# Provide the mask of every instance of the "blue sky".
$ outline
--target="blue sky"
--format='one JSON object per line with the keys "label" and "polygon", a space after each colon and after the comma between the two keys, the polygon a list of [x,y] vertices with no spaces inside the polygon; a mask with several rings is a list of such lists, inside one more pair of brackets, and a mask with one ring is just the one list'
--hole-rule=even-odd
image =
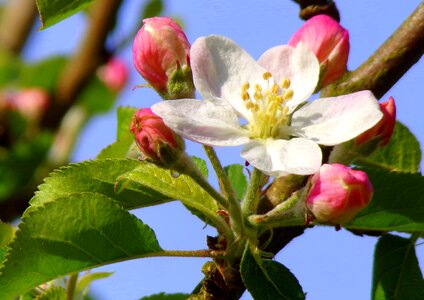
{"label": "blue sky", "polygon": [[[277,259],[288,267],[298,278],[310,300],[368,299],[370,294],[373,252],[376,239],[368,237],[357,237],[343,230],[337,232],[332,228],[314,228],[308,230],[277,255]],[[284,44],[303,22],[297,17],[298,7],[293,1],[217,0],[174,0],[167,3],[165,15],[181,17],[184,21],[187,35],[191,43],[199,36],[214,34],[226,35],[234,40],[256,58],[267,49],[279,44]],[[127,262],[101,267],[101,271],[116,271],[113,276],[95,283],[93,289],[100,299],[109,300],[115,299],[128,300],[159,292],[190,292],[202,277],[200,269],[206,259],[171,258],[152,258]],[[351,49],[348,68],[355,69],[393,32],[421,1],[417,0],[404,1],[384,0],[368,1],[337,1],[342,20],[341,24],[350,31]],[[168,249],[200,249],[206,247],[206,234],[213,235],[214,231],[188,213],[179,203],[175,203],[139,210],[133,212],[154,229],[163,248]],[[421,59],[381,100],[394,96],[398,107],[398,119],[410,128],[423,146],[424,143],[424,100],[422,96],[424,91],[424,63]],[[31,61],[53,54],[71,53],[78,43],[84,28],[84,18],[77,15],[47,30],[35,33],[25,51],[25,56]],[[116,123],[114,111],[98,117],[88,124],[76,146],[73,161],[79,161],[94,158],[103,147],[113,142]],[[132,70],[132,77],[117,105],[128,105],[140,107],[147,107],[160,100],[156,94],[147,89],[130,90],[132,86],[145,82],[132,68],[131,48],[127,48],[121,54]],[[138,19],[138,12],[141,1],[127,0],[120,13],[120,24],[111,42],[130,32],[133,25]],[[241,163],[238,148],[221,148],[218,152],[224,164]],[[199,146],[189,142],[188,150],[191,155],[204,156]],[[418,246],[419,259],[424,259],[424,249]],[[251,299],[246,293],[242,299]]]}

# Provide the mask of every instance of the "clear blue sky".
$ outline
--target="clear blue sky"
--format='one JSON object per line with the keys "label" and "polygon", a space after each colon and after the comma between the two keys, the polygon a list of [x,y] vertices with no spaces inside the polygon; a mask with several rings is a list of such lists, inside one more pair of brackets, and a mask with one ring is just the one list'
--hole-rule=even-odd
{"label": "clear blue sky", "polygon": [[[332,228],[312,228],[295,240],[278,255],[277,259],[287,266],[298,278],[310,300],[347,300],[368,299],[370,295],[372,264],[375,238],[355,236],[343,230],[337,232]],[[256,58],[264,51],[273,46],[286,43],[294,31],[303,23],[297,16],[299,7],[292,1],[222,0],[174,0],[167,3],[165,15],[181,17],[184,21],[188,38],[192,42],[199,36],[217,34],[229,36]],[[112,277],[96,282],[93,289],[101,300],[129,300],[159,292],[190,292],[202,277],[200,269],[206,259],[169,258],[159,258],[130,261],[102,267],[101,271],[116,271]],[[374,0],[370,1],[336,1],[341,13],[341,24],[350,30],[351,49],[348,67],[353,69],[360,65],[402,22],[421,1]],[[163,249],[200,249],[206,247],[206,234],[213,235],[214,231],[209,228],[204,229],[204,224],[185,210],[182,206],[175,202],[161,206],[139,210],[133,212],[154,229]],[[395,98],[398,108],[398,119],[409,127],[423,146],[424,142],[424,101],[422,96],[424,92],[424,61],[420,60],[382,99],[386,100],[390,95]],[[80,16],[75,16],[47,30],[37,33],[25,51],[26,58],[33,60],[53,54],[70,53],[83,33],[84,19]],[[94,158],[103,147],[115,140],[115,112],[95,118],[87,127],[77,144],[73,160],[78,161]],[[122,54],[132,70],[132,77],[118,104],[147,107],[160,100],[158,96],[146,89],[131,90],[131,86],[145,82],[132,68],[131,50],[127,48]],[[138,12],[141,1],[127,0],[120,14],[120,24],[114,39],[127,34],[138,17]],[[218,150],[224,164],[241,163],[238,148]],[[200,146],[188,143],[189,154],[203,156]],[[424,260],[424,248],[418,247],[419,258]],[[250,295],[245,294],[242,299],[251,299]]]}

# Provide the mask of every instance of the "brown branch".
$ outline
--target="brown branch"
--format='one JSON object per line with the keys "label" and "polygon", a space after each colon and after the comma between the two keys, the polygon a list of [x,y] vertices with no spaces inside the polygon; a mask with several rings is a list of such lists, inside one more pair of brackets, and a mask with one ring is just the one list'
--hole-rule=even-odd
{"label": "brown branch", "polygon": [[[92,4],[90,12],[90,21],[84,38],[79,49],[71,59],[61,75],[56,91],[54,102],[50,107],[42,122],[43,127],[55,131],[59,128],[61,121],[69,109],[74,103],[79,93],[91,76],[95,74],[96,69],[106,60],[104,45],[108,34],[115,22],[115,17],[122,0],[98,0]],[[41,176],[33,182],[27,187],[23,187],[21,191],[12,195],[0,203],[0,219],[4,221],[10,221],[20,215],[28,205],[28,202],[42,179],[51,169],[40,171]],[[29,0],[22,0],[29,2],[34,2]]]}
{"label": "brown branch", "polygon": [[333,0],[292,0],[299,4],[301,9],[299,13],[299,17],[304,20],[307,20],[317,15],[322,14],[328,15],[338,22],[340,21],[340,15],[335,3]]}
{"label": "brown branch", "polygon": [[90,77],[94,74],[97,68],[106,61],[107,55],[104,46],[108,34],[115,22],[116,13],[120,6],[122,0],[99,0],[90,5],[90,22],[81,46],[68,63],[60,77],[56,91],[55,104],[51,106],[46,118],[43,122],[43,127],[53,129],[58,127],[58,125],[68,109],[72,106],[76,99],[78,94],[85,85]]}
{"label": "brown branch", "polygon": [[4,7],[2,15],[0,19],[0,48],[9,52],[17,54],[19,53],[24,45],[36,19],[37,11],[35,1],[27,0],[9,0]]}
{"label": "brown branch", "polygon": [[377,98],[382,97],[421,57],[424,53],[424,2],[422,2],[412,14],[403,23],[386,42],[384,42],[376,52],[356,70],[347,74],[337,82],[325,88],[322,92],[322,96],[336,96],[362,90],[371,90]]}

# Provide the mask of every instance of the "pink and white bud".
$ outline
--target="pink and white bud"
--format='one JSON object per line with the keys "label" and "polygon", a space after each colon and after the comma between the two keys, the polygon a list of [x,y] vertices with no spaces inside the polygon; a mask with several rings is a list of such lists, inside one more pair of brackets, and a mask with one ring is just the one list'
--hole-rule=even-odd
{"label": "pink and white bud", "polygon": [[140,150],[147,160],[157,163],[170,164],[178,159],[179,155],[184,149],[184,141],[168,127],[165,124],[161,118],[152,112],[150,108],[144,108],[137,111],[132,120],[130,127],[130,129],[133,133],[135,137],[135,140]]}
{"label": "pink and white bud", "polygon": [[318,173],[314,174],[311,178],[311,188],[307,197],[306,203],[308,208],[319,222],[333,224],[337,225],[346,223],[352,219],[356,214],[367,206],[371,199],[373,194],[373,188],[365,172],[357,170],[353,170],[343,165],[335,163],[336,164],[326,164],[322,165]]}
{"label": "pink and white bud", "polygon": [[[185,34],[179,25],[173,19],[166,17],[154,17],[143,20],[143,25],[136,35],[133,46],[133,56],[134,66],[144,79],[161,95],[168,98],[169,83],[171,78],[176,71],[189,67],[190,51],[190,44]],[[182,79],[192,81],[191,69],[187,77]]]}
{"label": "pink and white bud", "polygon": [[47,109],[49,104],[49,97],[48,93],[44,90],[39,88],[30,88],[28,89],[24,89],[19,91],[15,94],[9,95],[8,100],[8,105],[10,110],[15,110],[21,114],[25,118],[29,121],[38,121]]}
{"label": "pink and white bud", "polygon": [[317,15],[308,20],[304,24],[291,38],[288,43],[291,46],[296,47],[297,44],[301,42],[307,45],[311,51],[315,54],[321,66],[320,81],[320,86],[323,87],[333,82],[341,77],[346,71],[348,57],[350,45],[349,44],[349,32],[341,26],[337,21],[326,15]]}
{"label": "pink and white bud", "polygon": [[374,126],[357,137],[355,141],[357,145],[361,145],[369,141],[377,139],[379,141],[378,145],[382,147],[388,144],[393,133],[396,122],[396,107],[395,102],[393,97],[390,97],[386,102],[380,103],[380,110],[382,111],[383,115],[382,119]]}
{"label": "pink and white bud", "polygon": [[123,60],[117,57],[113,57],[105,64],[98,68],[97,74],[98,78],[113,92],[119,92],[125,85],[128,79],[128,70],[127,66]]}

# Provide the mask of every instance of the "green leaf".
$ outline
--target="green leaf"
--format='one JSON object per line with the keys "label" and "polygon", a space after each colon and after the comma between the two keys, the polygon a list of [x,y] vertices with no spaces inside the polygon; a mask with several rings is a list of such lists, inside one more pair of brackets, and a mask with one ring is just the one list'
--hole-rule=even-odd
{"label": "green leaf", "polygon": [[254,299],[267,300],[288,299],[286,300],[305,299],[305,295],[296,277],[284,266],[278,262],[266,259],[256,258],[252,254],[249,246],[247,246],[242,259],[240,272],[246,287]]}
{"label": "green leaf", "polygon": [[355,217],[352,221],[344,226],[350,229],[363,230],[390,231],[413,232],[424,232],[424,178],[418,174],[398,173],[365,169],[374,187],[374,195],[369,205]]}
{"label": "green leaf", "polygon": [[0,299],[5,300],[11,299],[40,284],[57,278],[73,272],[77,272],[109,263],[142,257],[161,250],[153,231],[133,215],[119,207],[114,201],[105,196],[92,193],[75,193],[32,210],[23,217],[16,234],[16,238],[12,242],[3,267],[0,271]]}
{"label": "green leaf", "polygon": [[53,25],[67,18],[85,8],[93,1],[91,0],[54,0],[56,1],[48,0],[36,0],[36,1],[40,15],[42,25],[41,29],[44,29]]}
{"label": "green leaf", "polygon": [[379,240],[376,247],[375,254],[373,275],[372,300],[387,300],[385,299],[401,300],[405,299],[412,300],[419,300],[424,299],[424,282],[415,251],[414,243],[410,240],[391,235],[383,235]]}
{"label": "green leaf", "polygon": [[246,192],[248,183],[246,177],[243,172],[244,171],[244,167],[242,165],[238,164],[234,164],[227,166],[224,168],[233,187],[238,199],[243,199]]}
{"label": "green leaf", "polygon": [[206,161],[200,158],[195,156],[191,156],[192,159],[196,165],[199,169],[202,174],[205,178],[208,178],[209,172],[208,170]]}
{"label": "green leaf", "polygon": [[134,189],[129,186],[116,193],[116,179],[122,174],[138,168],[142,163],[136,160],[128,159],[108,159],[103,160],[87,161],[60,168],[52,173],[39,188],[39,190],[30,202],[32,208],[37,207],[64,197],[77,193],[90,192],[104,195],[116,201],[126,209],[131,209],[153,205],[172,200],[147,187]]}
{"label": "green leaf", "polygon": [[383,168],[391,171],[415,173],[419,170],[422,155],[419,142],[406,126],[397,121],[393,135],[388,145],[384,147],[379,148],[370,156],[361,160],[357,165],[365,165],[369,164]]}
{"label": "green leaf", "polygon": [[90,286],[90,284],[94,281],[106,278],[112,275],[114,273],[112,272],[95,272],[91,273],[87,273],[80,277],[76,285],[75,290],[75,294],[78,294],[83,297],[88,293]]}
{"label": "green leaf", "polygon": [[[14,226],[1,222],[1,219],[0,222],[0,247],[1,247],[8,244],[13,238],[16,230]],[[0,260],[1,262],[1,258]]]}
{"label": "green leaf", "polygon": [[122,106],[117,108],[117,140],[121,139],[124,137],[130,136],[133,137],[132,133],[130,131],[130,127],[131,121],[135,113],[139,110],[138,108],[130,107],[127,106],[123,107]]}
{"label": "green leaf", "polygon": [[101,150],[96,159],[100,160],[114,158],[120,159],[125,158],[137,158],[140,154],[132,136],[128,136],[118,140],[111,144]]}
{"label": "green leaf", "polygon": [[79,97],[79,102],[85,107],[89,114],[98,114],[108,112],[113,106],[115,102],[117,95],[116,93],[108,89],[103,82],[102,82],[95,76],[91,78],[89,83],[85,86]]}
{"label": "green leaf", "polygon": [[36,300],[66,300],[66,295],[67,297],[66,291],[63,287],[57,286],[52,286],[46,290],[46,292],[33,299]]}
{"label": "green leaf", "polygon": [[189,296],[189,294],[178,293],[172,294],[171,294],[160,293],[156,294],[144,297],[139,300],[184,300],[188,298]]}
{"label": "green leaf", "polygon": [[55,91],[60,74],[67,62],[67,58],[62,56],[56,56],[54,57],[50,57],[35,63],[26,65],[22,68],[20,76],[20,85],[23,87],[39,87],[51,92]]}
{"label": "green leaf", "polygon": [[97,157],[98,159],[115,158],[123,158],[130,157],[135,158],[140,155],[134,142],[134,137],[130,130],[130,124],[132,119],[134,115],[138,110],[137,108],[127,107],[118,107],[117,112],[117,141],[116,141],[102,150]]}
{"label": "green leaf", "polygon": [[157,16],[159,16],[163,10],[163,4],[161,0],[150,0],[148,1],[147,1],[143,9],[142,18],[143,19],[152,17]]}
{"label": "green leaf", "polygon": [[171,170],[162,168],[150,163],[145,162],[141,162],[138,167],[131,171],[118,177],[117,182],[118,180],[117,186],[118,190],[130,188],[136,190],[143,190],[147,188],[161,193],[164,197],[168,197],[172,199],[180,200],[183,204],[203,214],[208,219],[212,220],[216,218],[216,212],[218,208],[216,201],[190,177],[184,174],[174,174]]}

